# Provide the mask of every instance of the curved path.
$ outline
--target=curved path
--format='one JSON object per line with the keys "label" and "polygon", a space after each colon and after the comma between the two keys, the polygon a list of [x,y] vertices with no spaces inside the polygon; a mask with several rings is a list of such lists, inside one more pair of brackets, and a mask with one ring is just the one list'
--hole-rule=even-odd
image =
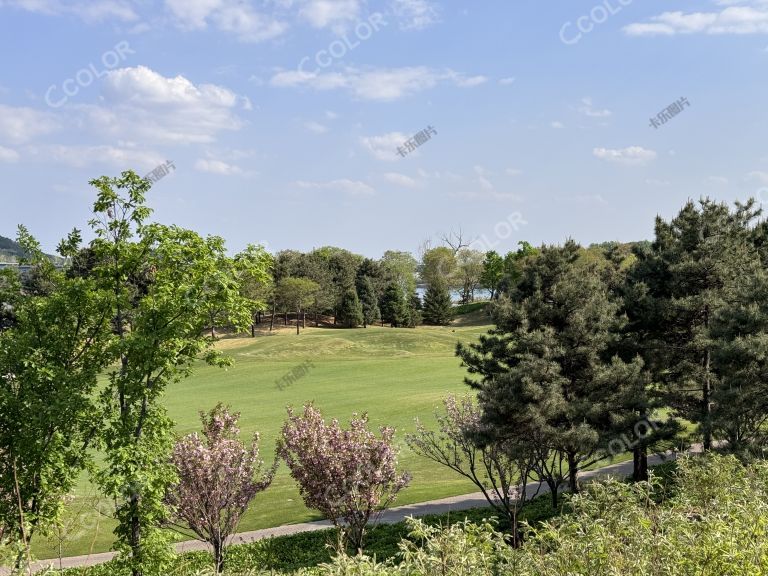
{"label": "curved path", "polygon": [[[489,506],[482,493],[464,495],[397,507],[386,510],[380,517],[379,523],[398,523],[409,517],[439,514]],[[271,537],[288,535],[311,531],[327,529],[333,525],[327,521],[316,521],[282,526],[235,534],[229,540],[229,544],[244,544]],[[61,562],[57,559],[38,561],[33,564],[33,571],[36,572],[48,567],[63,568],[85,567],[104,563],[114,558],[115,552],[107,552],[88,555],[63,558]],[[583,472],[579,476],[581,480],[588,480],[600,475],[615,475],[624,477],[632,474],[632,462],[628,461],[603,467],[595,470]],[[209,546],[202,542],[194,540],[175,544],[176,552],[210,550]],[[527,487],[529,494],[533,495],[538,490],[541,494],[549,490],[546,485],[537,483]],[[649,456],[649,465],[661,463],[663,458],[657,456]],[[11,574],[7,568],[0,568],[0,576],[5,576]]]}

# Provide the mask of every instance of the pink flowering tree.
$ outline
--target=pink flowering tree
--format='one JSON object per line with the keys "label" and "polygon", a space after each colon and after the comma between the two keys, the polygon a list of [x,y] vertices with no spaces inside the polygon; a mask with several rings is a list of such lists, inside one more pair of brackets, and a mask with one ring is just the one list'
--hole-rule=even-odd
{"label": "pink flowering tree", "polygon": [[247,447],[239,440],[238,413],[231,414],[226,406],[219,404],[207,414],[200,412],[204,439],[195,433],[186,436],[177,442],[173,450],[172,461],[178,471],[178,483],[170,488],[167,499],[174,521],[185,524],[194,532],[201,541],[209,543],[213,549],[216,572],[221,573],[224,567],[226,541],[229,536],[234,533],[241,518],[254,496],[268,487],[272,481],[277,465],[277,459],[271,468],[265,471],[263,462],[259,458],[259,435],[255,433],[251,447]]}
{"label": "pink flowering tree", "polygon": [[366,528],[370,521],[377,521],[382,511],[393,502],[398,494],[410,481],[410,474],[397,472],[397,452],[393,446],[394,429],[385,427],[380,429],[379,438],[368,429],[368,417],[353,415],[349,429],[343,429],[336,419],[326,424],[319,410],[310,404],[305,406],[303,415],[296,415],[289,407],[288,418],[283,427],[278,452],[290,468],[292,477],[298,482],[301,494],[307,507],[318,510],[337,527],[342,527],[348,543],[359,551],[362,547]]}

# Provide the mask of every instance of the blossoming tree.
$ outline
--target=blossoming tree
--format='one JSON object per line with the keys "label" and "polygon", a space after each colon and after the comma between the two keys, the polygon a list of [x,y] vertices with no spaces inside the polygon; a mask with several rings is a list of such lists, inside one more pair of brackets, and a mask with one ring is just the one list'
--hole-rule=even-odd
{"label": "blossoming tree", "polygon": [[248,448],[239,440],[238,413],[231,414],[226,406],[219,404],[207,414],[200,412],[204,439],[195,433],[186,436],[176,443],[171,460],[178,471],[179,482],[169,491],[167,499],[173,513],[174,521],[185,523],[200,539],[212,545],[217,574],[224,569],[226,539],[233,533],[253,497],[271,484],[278,461],[268,470],[263,471],[264,463],[259,459],[258,434],[254,434],[252,446]]}
{"label": "blossoming tree", "polygon": [[378,519],[382,511],[394,501],[397,495],[410,481],[410,474],[397,472],[397,452],[393,446],[394,428],[381,427],[379,437],[369,430],[367,414],[352,417],[349,429],[343,429],[336,418],[327,424],[318,409],[310,404],[305,406],[303,415],[297,415],[289,408],[288,419],[284,424],[278,450],[281,457],[287,462],[293,478],[299,483],[300,491],[306,505],[319,511],[337,527],[346,526],[345,534],[348,544],[358,550],[362,548],[366,527],[370,521]]}

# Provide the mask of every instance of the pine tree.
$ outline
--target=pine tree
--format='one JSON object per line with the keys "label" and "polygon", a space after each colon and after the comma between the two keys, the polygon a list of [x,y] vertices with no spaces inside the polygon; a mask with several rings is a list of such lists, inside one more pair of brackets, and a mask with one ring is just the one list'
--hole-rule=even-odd
{"label": "pine tree", "polygon": [[[560,478],[547,463],[551,457],[567,462],[570,490],[578,490],[577,472],[606,455],[609,442],[621,427],[631,422],[635,406],[614,404],[617,396],[630,396],[629,391],[615,389],[625,381],[622,377],[639,369],[629,370],[623,360],[611,358],[613,341],[621,328],[620,308],[594,263],[579,261],[581,248],[570,240],[564,247],[544,247],[539,256],[526,262],[513,299],[505,295],[494,308],[497,327],[475,344],[458,346],[457,351],[470,373],[480,375],[480,380],[467,379],[468,384],[477,389],[489,434],[498,440],[517,440],[535,443],[542,454],[539,476],[556,489]],[[634,378],[627,386],[639,386]]]}
{"label": "pine tree", "polygon": [[382,321],[388,323],[393,327],[399,327],[407,325],[408,319],[408,311],[403,292],[400,286],[396,283],[392,283],[387,286],[380,302],[381,315]]}
{"label": "pine tree", "polygon": [[734,370],[760,355],[755,347],[739,358],[738,343],[732,341],[745,332],[750,333],[756,346],[764,336],[767,324],[750,320],[749,300],[757,295],[761,289],[743,289],[752,282],[761,282],[757,276],[762,267],[752,224],[759,214],[752,202],[729,209],[726,205],[704,199],[696,203],[690,201],[670,223],[657,218],[654,242],[649,249],[637,250],[637,261],[630,275],[634,293],[629,301],[628,314],[635,339],[643,343],[641,351],[655,378],[664,385],[665,401],[677,414],[698,425],[705,449],[711,449],[716,431],[737,438],[741,435],[733,429],[733,411],[739,413],[765,404],[758,395],[730,394],[742,385]]}
{"label": "pine tree", "polygon": [[422,301],[417,292],[413,292],[408,302],[408,326],[412,328],[416,327],[422,324],[423,320],[423,308]]}
{"label": "pine tree", "polygon": [[355,290],[348,290],[343,296],[341,302],[339,314],[339,320],[342,325],[347,328],[354,328],[364,323],[364,317],[363,308]]}
{"label": "pine tree", "polygon": [[438,280],[436,280],[429,285],[425,295],[424,302],[423,313],[424,321],[429,324],[443,326],[449,324],[453,316],[451,296],[447,284]]}
{"label": "pine tree", "polygon": [[357,278],[357,292],[362,306],[363,316],[363,323],[364,327],[379,321],[381,317],[381,313],[379,307],[378,298],[372,281],[369,276],[363,276]]}

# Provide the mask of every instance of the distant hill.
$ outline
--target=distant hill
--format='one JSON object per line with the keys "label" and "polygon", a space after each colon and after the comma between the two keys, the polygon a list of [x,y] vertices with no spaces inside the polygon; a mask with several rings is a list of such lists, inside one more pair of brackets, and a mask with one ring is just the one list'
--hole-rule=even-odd
{"label": "distant hill", "polygon": [[20,245],[12,239],[0,236],[0,261],[9,262],[14,262],[23,256],[24,253]]}
{"label": "distant hill", "polygon": [[[0,235],[0,262],[11,263],[16,262],[25,255],[21,246],[15,241],[9,238]],[[54,263],[59,264],[65,261],[61,257],[52,255],[47,255]]]}

